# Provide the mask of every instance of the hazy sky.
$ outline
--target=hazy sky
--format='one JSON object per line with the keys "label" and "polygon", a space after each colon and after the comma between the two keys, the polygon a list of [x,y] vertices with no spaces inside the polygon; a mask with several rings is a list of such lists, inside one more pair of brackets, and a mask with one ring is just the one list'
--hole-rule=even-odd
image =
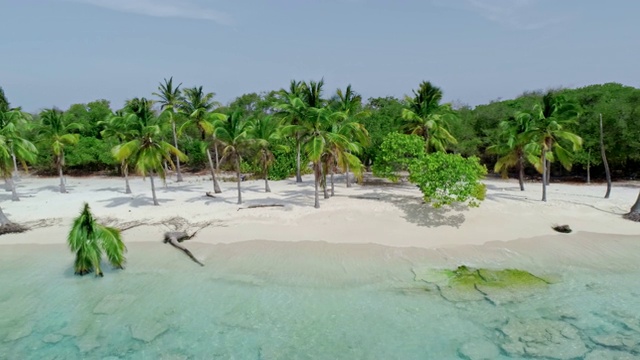
{"label": "hazy sky", "polygon": [[513,98],[524,91],[560,87],[577,87],[595,83],[614,82],[640,87],[640,0],[322,0],[0,0],[0,82],[13,106],[20,106],[29,111],[55,106],[65,109],[72,103],[83,103],[103,98],[111,101],[114,108],[121,107],[125,99],[140,96],[149,97],[163,78],[171,76],[185,86],[203,85],[206,91],[216,92],[218,101],[227,102],[244,93],[265,91],[286,87],[291,79],[306,80],[325,78],[327,96],[350,83],[366,98],[409,94],[422,80],[430,80],[444,90],[445,100],[476,105],[500,98]]}

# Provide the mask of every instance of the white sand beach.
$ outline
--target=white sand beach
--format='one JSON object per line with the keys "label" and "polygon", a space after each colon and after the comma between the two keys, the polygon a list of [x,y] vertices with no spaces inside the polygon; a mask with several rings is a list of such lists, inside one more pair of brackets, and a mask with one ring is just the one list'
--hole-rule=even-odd
{"label": "white sand beach", "polygon": [[[264,181],[242,181],[243,205],[237,205],[236,182],[221,182],[223,192],[212,198],[204,195],[213,188],[209,176],[189,175],[180,184],[168,179],[165,187],[156,180],[160,206],[152,206],[149,180],[136,177],[131,178],[132,194],[124,194],[124,179],[116,177],[67,177],[68,194],[58,193],[58,179],[25,176],[18,182],[19,202],[12,202],[9,191],[0,196],[2,208],[11,220],[35,228],[23,234],[8,234],[0,237],[0,245],[17,244],[64,244],[72,219],[78,214],[83,202],[88,202],[97,217],[121,226],[140,225],[123,232],[125,242],[160,241],[164,232],[173,229],[171,219],[184,218],[179,228],[191,231],[208,224],[193,240],[210,244],[233,243],[251,240],[299,241],[322,241],[341,244],[375,244],[398,247],[440,248],[461,245],[480,245],[490,241],[505,241],[543,236],[568,236],[551,230],[551,225],[568,224],[576,232],[628,235],[640,235],[640,225],[623,219],[621,215],[628,211],[637,196],[639,183],[614,184],[611,199],[603,199],[605,184],[550,184],[547,203],[540,201],[541,187],[540,183],[526,183],[526,191],[521,192],[515,180],[487,179],[487,199],[477,209],[459,205],[437,209],[423,203],[419,190],[411,184],[387,184],[373,181],[347,188],[342,177],[337,177],[335,196],[321,201],[321,209],[313,209],[313,179],[306,175],[302,184],[296,184],[294,179],[270,182],[272,193],[264,193]],[[252,205],[283,205],[279,207],[247,208]]]}
{"label": "white sand beach", "polygon": [[[605,185],[551,184],[547,203],[540,202],[540,184],[527,184],[526,192],[520,192],[516,181],[487,180],[487,199],[477,208],[455,207],[437,210],[422,203],[421,194],[413,185],[368,184],[347,188],[340,177],[335,197],[321,201],[321,209],[313,209],[313,183],[310,176],[301,185],[290,179],[271,183],[272,193],[263,193],[263,181],[242,182],[244,205],[236,205],[236,183],[221,182],[223,193],[213,198],[204,195],[213,188],[207,176],[188,176],[182,184],[171,181],[157,189],[161,206],[152,206],[149,180],[131,179],[132,195],[124,194],[124,180],[116,177],[67,178],[69,194],[58,194],[57,178],[23,177],[18,185],[21,201],[12,203],[9,191],[0,196],[2,209],[11,220],[34,228],[26,233],[0,235],[0,342],[0,358],[14,359],[34,358],[193,359],[214,357],[252,359],[321,358],[369,359],[384,358],[483,359],[511,360],[536,351],[555,359],[630,359],[640,353],[640,320],[636,311],[639,284],[640,224],[621,219],[637,196],[638,184],[615,184],[611,199],[603,200]],[[65,244],[68,230],[86,200],[99,220],[127,229],[121,232],[128,248],[125,271],[104,267],[104,278],[73,275],[73,255]],[[486,291],[488,295],[432,289],[422,277],[434,269],[454,269],[460,265],[482,268],[523,269],[552,283],[537,292]],[[202,228],[185,246],[206,266],[194,264],[181,252],[161,242],[165,231],[177,229],[193,232]],[[569,224],[575,232],[561,235],[550,228],[555,224]],[[272,203],[283,207],[247,208]],[[613,351],[609,344],[623,344]]]}

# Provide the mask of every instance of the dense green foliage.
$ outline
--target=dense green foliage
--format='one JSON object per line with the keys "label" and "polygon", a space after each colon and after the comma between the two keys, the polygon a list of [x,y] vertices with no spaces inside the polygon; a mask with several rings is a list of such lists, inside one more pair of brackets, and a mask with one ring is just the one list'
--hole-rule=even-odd
{"label": "dense green foliage", "polygon": [[468,201],[470,206],[479,206],[479,201],[484,200],[486,188],[480,181],[487,173],[486,168],[479,163],[479,159],[475,157],[465,158],[458,154],[449,154],[440,151],[431,153],[427,153],[425,149],[425,142],[416,135],[405,135],[391,132],[383,142],[373,167],[374,175],[387,178],[396,181],[402,176],[402,172],[408,172],[408,180],[418,186],[423,194],[425,202],[430,203],[435,207],[451,204],[455,202],[463,203]]}
{"label": "dense green foliage", "polygon": [[468,202],[469,205],[474,207],[479,206],[479,201],[485,200],[486,186],[480,181],[487,173],[486,169],[476,157],[464,158],[458,154],[448,154],[441,152],[435,152],[412,162],[409,167],[409,181],[417,185],[423,193],[425,202],[430,203],[435,207],[440,207],[444,205],[449,205],[455,202],[460,203]]}
{"label": "dense green foliage", "polygon": [[[497,101],[473,107],[444,103],[441,89],[428,82],[423,82],[402,100],[393,97],[362,99],[350,86],[325,96],[324,81],[292,81],[287,88],[267,92],[245,94],[225,105],[215,102],[214,93],[204,91],[203,87],[182,87],[170,78],[163,81],[154,94],[156,101],[136,98],[129,101],[120,109],[112,108],[110,102],[102,99],[83,104],[75,104],[64,110],[53,108],[32,115],[12,106],[0,87],[0,128],[5,155],[3,176],[15,171],[20,162],[43,174],[60,176],[60,188],[64,193],[63,171],[74,174],[100,172],[127,174],[129,165],[144,174],[154,173],[163,176],[166,168],[178,162],[184,152],[190,160],[183,164],[183,171],[211,171],[215,190],[219,191],[215,177],[219,170],[239,170],[244,175],[281,179],[295,175],[299,182],[303,173],[313,173],[319,185],[325,192],[335,173],[361,173],[365,166],[378,175],[397,179],[398,173],[421,167],[429,169],[431,162],[413,163],[412,158],[423,158],[427,153],[440,152],[463,155],[505,176],[520,174],[522,179],[530,178],[539,179],[545,170],[554,177],[567,176],[584,178],[588,166],[594,179],[603,177],[599,140],[599,118],[603,118],[605,147],[614,178],[636,178],[640,164],[640,89],[613,83],[594,85],[576,89],[558,89],[545,93],[537,91],[524,93],[515,99]],[[234,115],[244,143],[232,145],[238,138],[217,132]],[[135,154],[133,145],[141,146],[145,141],[163,154],[137,163],[146,153]],[[259,135],[255,130],[257,124],[265,125],[270,118],[272,133]],[[110,150],[114,148],[128,150],[116,158]],[[423,182],[414,175],[416,183],[435,182],[435,177]],[[461,158],[446,158],[453,165]],[[405,138],[399,134],[416,134]]]}
{"label": "dense green foliage", "polygon": [[119,230],[99,224],[94,218],[87,203],[85,203],[79,216],[74,221],[71,229],[68,235],[67,241],[71,251],[75,253],[76,257],[74,266],[75,274],[82,275],[95,271],[96,276],[104,276],[101,267],[101,263],[103,252],[113,267],[122,269],[125,261],[124,255],[126,248],[122,240]]}

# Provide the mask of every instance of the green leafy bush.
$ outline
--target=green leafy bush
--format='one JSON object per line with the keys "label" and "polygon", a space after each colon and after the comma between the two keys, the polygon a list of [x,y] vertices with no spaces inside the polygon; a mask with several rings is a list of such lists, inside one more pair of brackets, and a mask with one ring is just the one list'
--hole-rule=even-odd
{"label": "green leafy bush", "polygon": [[479,201],[485,200],[486,188],[480,181],[487,173],[486,167],[480,164],[478,157],[465,158],[457,154],[449,154],[441,152],[426,154],[423,139],[414,135],[404,135],[397,133],[390,133],[381,144],[373,169],[375,175],[388,178],[396,182],[400,171],[409,171],[409,181],[417,185],[423,194],[425,201],[430,203],[435,207],[439,207],[457,202],[469,202],[469,206],[479,206]]}
{"label": "green leafy bush", "polygon": [[404,171],[408,171],[411,163],[417,159],[426,157],[425,146],[423,139],[415,135],[405,135],[398,133],[392,133],[387,135],[378,150],[376,158],[372,168],[374,175],[391,179],[396,182],[399,177],[398,172]]}
{"label": "green leafy bush", "polygon": [[486,175],[487,171],[485,167],[479,163],[479,159],[475,157],[465,158],[457,154],[449,154],[437,152],[413,161],[409,167],[409,181],[417,185],[423,193],[425,202],[429,202],[435,207],[439,207],[457,202],[464,202],[469,201],[469,206],[475,207],[479,206],[479,201],[485,200],[486,186],[479,181]]}

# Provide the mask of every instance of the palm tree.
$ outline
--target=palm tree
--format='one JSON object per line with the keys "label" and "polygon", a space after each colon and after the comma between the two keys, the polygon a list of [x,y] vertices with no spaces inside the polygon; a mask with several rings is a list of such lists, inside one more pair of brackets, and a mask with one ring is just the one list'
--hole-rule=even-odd
{"label": "palm tree", "polygon": [[76,123],[68,123],[65,118],[63,112],[57,109],[46,109],[41,114],[40,136],[44,141],[48,142],[51,148],[60,178],[60,193],[67,193],[65,186],[63,174],[64,158],[64,147],[76,144],[79,140],[79,135],[70,131],[81,129],[81,125]]}
{"label": "palm tree", "polygon": [[528,151],[531,147],[527,146],[530,142],[526,135],[531,126],[531,120],[529,116],[519,114],[518,116],[512,117],[505,121],[502,121],[499,125],[500,131],[499,136],[501,143],[488,147],[487,150],[500,156],[494,167],[495,173],[501,173],[503,177],[507,176],[508,169],[514,166],[518,167],[520,190],[524,191],[524,174],[525,160],[532,156]]}
{"label": "palm tree", "polygon": [[118,145],[112,149],[113,156],[119,161],[134,165],[138,173],[144,177],[149,176],[151,184],[153,203],[155,205],[159,205],[156,195],[153,175],[156,173],[164,181],[166,177],[165,167],[163,165],[164,160],[174,168],[174,164],[170,156],[178,156],[182,161],[186,161],[187,157],[175,147],[161,139],[161,130],[159,124],[159,119],[153,116],[151,109],[152,102],[143,98],[139,99],[135,98],[127,102],[127,109],[134,112],[136,121],[130,126],[134,135],[132,140]]}
{"label": "palm tree", "polygon": [[[21,137],[14,123],[8,123],[0,129],[0,147],[3,154],[0,157],[0,174],[5,180],[9,186],[12,193],[12,201],[19,201],[19,197],[17,193],[14,179],[16,163],[16,159],[20,161],[26,171],[28,172],[27,163],[35,163],[37,156],[37,150],[34,144],[28,140]],[[9,156],[5,157],[4,151],[7,151]]]}
{"label": "palm tree", "polygon": [[541,158],[536,162],[536,168],[541,171],[543,180],[542,182],[543,190],[542,201],[547,201],[546,194],[547,176],[549,169],[549,161],[553,159],[558,159],[563,166],[568,170],[571,168],[573,159],[570,151],[564,147],[570,145],[573,151],[578,151],[582,144],[582,138],[566,129],[570,124],[575,124],[578,116],[578,112],[575,105],[565,100],[564,97],[549,92],[544,96],[541,104],[536,104],[531,112],[518,113],[518,116],[526,119],[522,121],[531,121],[531,126],[524,136],[537,144]]}
{"label": "palm tree", "polygon": [[76,254],[74,266],[74,271],[76,275],[85,275],[95,270],[97,276],[104,276],[100,265],[103,252],[113,267],[122,269],[125,261],[124,254],[126,249],[119,230],[115,228],[105,226],[97,223],[93,216],[87,203],[85,203],[80,215],[74,220],[73,225],[67,239],[68,244],[72,252]]}
{"label": "palm tree", "polygon": [[318,191],[323,175],[323,160],[327,161],[327,155],[331,149],[338,147],[344,149],[356,150],[352,147],[348,147],[349,139],[340,133],[330,131],[337,118],[344,116],[339,112],[334,112],[329,108],[325,107],[319,108],[314,107],[309,109],[309,115],[307,121],[304,141],[305,145],[305,151],[309,159],[313,164],[315,187],[315,197],[314,208],[320,208]]}
{"label": "palm tree", "polygon": [[406,121],[405,126],[407,133],[419,135],[423,137],[425,141],[425,149],[429,152],[430,150],[441,151],[446,151],[446,146],[450,144],[456,144],[457,140],[451,135],[447,129],[449,122],[458,119],[450,104],[440,104],[442,97],[442,92],[440,88],[434,86],[429,82],[422,82],[417,92],[413,89],[414,97],[406,97],[407,108],[403,109],[402,114],[402,118]]}
{"label": "palm tree", "polygon": [[[107,118],[105,121],[101,122],[104,127],[100,134],[105,139],[110,138],[115,139],[118,144],[122,144],[135,138],[139,132],[139,120],[137,116],[132,113],[117,112]],[[129,167],[128,159],[121,159],[121,170],[125,179],[125,194],[131,194],[131,190],[128,177]]]}
{"label": "palm tree", "polygon": [[[362,100],[361,96],[353,91],[350,84],[349,84],[344,92],[340,89],[337,89],[336,95],[338,100],[338,111],[342,112],[344,117],[339,126],[339,132],[343,132],[345,136],[352,140],[357,140],[361,146],[367,146],[369,143],[369,136],[367,130],[359,121],[361,119],[369,115],[367,111],[362,110]],[[346,173],[346,185],[348,188],[351,186],[349,174],[350,172],[350,167],[349,162],[344,162],[344,169]],[[333,181],[332,183],[332,195],[333,193]]]}
{"label": "palm tree", "polygon": [[204,93],[202,86],[184,89],[185,97],[180,106],[180,113],[184,115],[187,120],[180,128],[179,133],[182,133],[185,128],[196,127],[200,132],[202,141],[206,141],[208,136],[212,136],[213,143],[215,151],[216,164],[214,168],[209,149],[207,148],[206,152],[209,163],[212,176],[213,186],[215,193],[221,193],[221,189],[217,180],[215,172],[218,167],[219,159],[217,146],[217,142],[214,131],[214,122],[226,119],[225,114],[212,113],[214,107],[219,104],[213,100],[215,93]]}
{"label": "palm tree", "polygon": [[283,145],[277,145],[277,142],[281,140],[281,121],[272,116],[266,116],[266,117],[252,121],[249,130],[250,137],[254,141],[258,148],[257,157],[257,161],[263,172],[265,184],[265,192],[271,192],[268,181],[269,170],[275,159],[273,152],[275,148],[285,151],[289,151],[289,148]]}
{"label": "palm tree", "polygon": [[249,136],[250,124],[243,116],[241,111],[236,111],[227,118],[223,120],[217,120],[214,125],[216,138],[224,145],[222,160],[232,162],[237,175],[238,204],[242,204],[241,187],[241,179],[240,164],[242,160],[242,153],[247,150],[251,143]]}
{"label": "palm tree", "polygon": [[[173,79],[171,76],[169,80],[164,79],[164,84],[161,83],[158,87],[158,92],[152,94],[160,98],[161,110],[168,113],[168,119],[171,124],[174,143],[174,147],[179,150],[176,126],[176,111],[182,102],[183,100],[180,89],[181,84],[178,84],[175,88],[173,85]],[[179,157],[176,157],[177,182],[182,182],[183,178],[181,172],[181,166]]]}
{"label": "palm tree", "polygon": [[293,80],[291,80],[289,90],[281,89],[279,92],[279,101],[275,107],[277,114],[282,117],[289,126],[288,128],[292,133],[295,139],[296,151],[296,183],[302,183],[301,168],[301,149],[303,133],[302,132],[304,128],[302,125],[306,115],[306,108],[304,103],[302,100],[302,82]]}

